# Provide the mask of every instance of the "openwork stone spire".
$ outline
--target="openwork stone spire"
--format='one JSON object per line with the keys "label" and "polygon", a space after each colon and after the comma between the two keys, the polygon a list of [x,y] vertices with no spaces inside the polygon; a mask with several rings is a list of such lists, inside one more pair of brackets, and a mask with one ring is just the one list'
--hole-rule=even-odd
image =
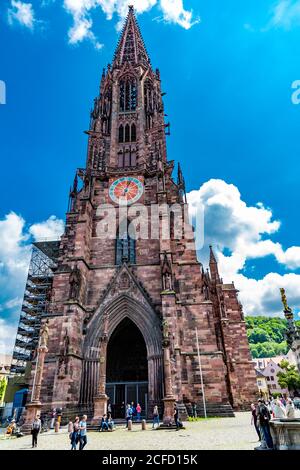
{"label": "openwork stone spire", "polygon": [[137,22],[135,17],[134,10],[133,6],[129,6],[129,11],[124,24],[123,28],[115,53],[114,57],[113,66],[116,67],[121,66],[127,62],[134,66],[141,64],[145,66],[145,67],[149,67],[150,59],[147,53],[143,39]]}

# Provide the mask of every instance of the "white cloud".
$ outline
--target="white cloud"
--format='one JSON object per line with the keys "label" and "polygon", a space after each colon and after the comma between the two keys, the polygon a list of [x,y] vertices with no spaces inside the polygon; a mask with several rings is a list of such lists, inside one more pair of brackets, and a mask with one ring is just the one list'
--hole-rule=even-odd
{"label": "white cloud", "polygon": [[21,1],[15,0],[11,0],[11,8],[8,9],[8,20],[11,25],[16,22],[32,30],[34,28],[35,18],[33,7],[31,3],[26,3]]}
{"label": "white cloud", "polygon": [[177,24],[181,26],[185,29],[190,29],[194,25],[200,22],[200,18],[198,17],[193,20],[193,14],[192,10],[190,11],[184,9],[183,2],[182,0],[160,0],[160,6],[163,12],[164,18],[165,21],[170,22]]}
{"label": "white cloud", "polygon": [[[11,340],[7,332],[11,333],[11,324],[16,324],[19,317],[20,307],[23,297],[25,284],[30,260],[32,240],[38,240],[44,238],[56,239],[62,233],[64,225],[62,221],[54,216],[49,217],[48,220],[27,226],[24,219],[12,211],[0,221],[0,311],[1,315],[0,320],[0,349],[1,347],[1,341],[5,343],[5,347]],[[15,336],[15,325],[13,327]]]}
{"label": "white cloud", "polygon": [[[117,30],[121,28],[128,11],[128,5],[133,5],[137,15],[150,10],[157,5],[163,13],[162,18],[165,22],[177,24],[185,29],[189,29],[194,25],[200,21],[200,17],[194,18],[192,10],[184,10],[183,0],[61,0],[64,9],[72,16],[73,24],[68,32],[68,37],[69,43],[73,45],[78,44],[85,40],[89,40],[93,44],[96,49],[100,49],[104,46],[98,39],[93,30],[94,25],[92,15],[95,10],[101,10],[106,16],[106,20],[112,20],[115,14],[118,19],[116,26]],[[8,15],[8,20],[10,24],[17,22],[26,27],[32,30],[37,22],[32,4],[16,0],[11,0],[11,4],[7,11]],[[41,7],[45,8],[52,4],[54,0],[42,0]]]}
{"label": "white cloud", "polygon": [[285,29],[289,29],[294,26],[300,26],[300,0],[280,0],[272,7],[271,14],[271,18],[268,24],[266,29],[273,27],[281,27]]}
{"label": "white cloud", "polygon": [[80,43],[85,39],[91,40],[98,49],[102,47],[92,30],[93,22],[91,17],[92,13],[95,9],[100,8],[106,16],[107,20],[112,20],[114,13],[119,18],[116,29],[120,29],[125,18],[128,12],[128,5],[133,5],[135,9],[136,14],[140,14],[150,10],[155,6],[159,5],[163,13],[163,19],[167,22],[171,22],[177,24],[186,29],[190,28],[195,24],[199,22],[199,18],[193,19],[193,12],[184,9],[182,0],[116,0],[64,0],[63,5],[65,9],[73,18],[74,23],[69,32],[69,42],[72,44]]}
{"label": "white cloud", "polygon": [[31,225],[29,229],[29,233],[34,237],[35,241],[38,241],[44,239],[52,239],[54,240],[59,238],[62,234],[64,230],[64,224],[63,220],[57,218],[56,216],[52,215],[45,222],[38,223]]}
{"label": "white cloud", "polygon": [[[237,187],[222,180],[212,179],[202,185],[199,190],[192,191],[187,195],[191,213],[195,214],[196,206],[199,202],[204,206],[205,216],[205,245],[213,244],[219,261],[221,275],[226,283],[234,281],[240,292],[246,314],[281,314],[279,287],[286,287],[290,302],[296,308],[300,303],[300,275],[289,273],[282,275],[275,273],[269,273],[264,278],[257,280],[248,278],[241,273],[247,260],[253,260],[271,255],[288,270],[300,268],[300,247],[294,246],[284,250],[280,243],[275,243],[271,238],[273,234],[279,231],[280,222],[274,219],[271,209],[265,207],[261,202],[253,206],[249,206],[242,200],[241,195]],[[200,260],[207,263],[207,253],[203,249],[200,253]],[[229,256],[225,250],[230,250]]]}
{"label": "white cloud", "polygon": [[2,318],[0,318],[0,354],[9,355],[12,353],[13,348],[16,336],[16,334],[17,322],[11,322],[6,320]]}

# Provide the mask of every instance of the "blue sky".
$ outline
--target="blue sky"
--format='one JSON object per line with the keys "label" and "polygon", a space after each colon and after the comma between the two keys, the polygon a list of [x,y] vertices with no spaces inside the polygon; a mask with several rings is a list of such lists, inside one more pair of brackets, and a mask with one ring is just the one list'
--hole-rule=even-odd
{"label": "blue sky", "polygon": [[[202,261],[207,262],[207,246],[211,241],[215,246],[224,280],[236,281],[247,314],[280,314],[278,287],[285,286],[293,308],[300,307],[300,233],[299,206],[300,107],[292,103],[292,83],[300,77],[300,1],[285,0],[271,1],[248,0],[242,1],[142,0],[134,2],[144,39],[154,67],[160,67],[166,112],[171,123],[171,135],[168,139],[168,158],[181,162],[191,202],[201,199],[207,210],[206,246],[199,255]],[[59,233],[67,206],[68,192],[76,168],[85,165],[87,137],[83,132],[89,125],[89,112],[98,89],[102,68],[111,61],[119,33],[118,28],[127,8],[125,0],[34,0],[28,1],[2,0],[0,8],[0,43],[6,46],[1,48],[0,79],[6,83],[6,105],[0,105],[0,147],[2,178],[0,209],[0,279],[3,329],[13,327],[19,314],[31,239]]]}

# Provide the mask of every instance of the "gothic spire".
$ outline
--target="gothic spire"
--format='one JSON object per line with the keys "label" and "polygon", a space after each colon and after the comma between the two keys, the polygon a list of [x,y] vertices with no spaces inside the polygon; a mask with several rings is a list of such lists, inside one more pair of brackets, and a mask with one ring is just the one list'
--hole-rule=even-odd
{"label": "gothic spire", "polygon": [[179,188],[180,194],[185,197],[185,204],[187,201],[186,197],[185,182],[184,178],[179,161],[178,164],[178,169],[177,184]]}
{"label": "gothic spire", "polygon": [[211,278],[213,282],[219,283],[220,281],[219,273],[218,270],[218,266],[217,261],[214,254],[212,246],[211,245],[209,246],[210,250],[210,258],[209,263]]}
{"label": "gothic spire", "polygon": [[139,26],[135,17],[134,10],[133,6],[129,6],[129,10],[117,46],[114,57],[113,67],[119,67],[127,62],[133,65],[143,64],[144,66],[149,67],[150,63],[150,59],[147,53],[142,36],[140,31]]}

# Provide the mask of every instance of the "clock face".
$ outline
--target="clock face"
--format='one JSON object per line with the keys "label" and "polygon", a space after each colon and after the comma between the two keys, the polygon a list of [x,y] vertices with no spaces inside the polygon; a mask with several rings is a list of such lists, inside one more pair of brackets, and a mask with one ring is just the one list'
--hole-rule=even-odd
{"label": "clock face", "polygon": [[134,177],[126,176],[128,177],[122,177],[112,182],[109,188],[109,195],[112,200],[116,203],[122,205],[127,205],[132,204],[138,201],[143,193],[143,183],[138,178]]}

